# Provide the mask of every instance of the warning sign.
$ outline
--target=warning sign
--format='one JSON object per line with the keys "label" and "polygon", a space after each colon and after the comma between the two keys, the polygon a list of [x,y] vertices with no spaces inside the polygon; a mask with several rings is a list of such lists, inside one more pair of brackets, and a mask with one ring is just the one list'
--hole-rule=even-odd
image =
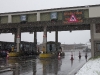
{"label": "warning sign", "polygon": [[63,14],[63,22],[64,24],[75,23],[80,23],[84,22],[84,17],[85,19],[84,13],[85,15],[84,11],[87,11],[88,13],[88,10],[82,10],[84,9],[80,10],[74,10],[64,11]]}
{"label": "warning sign", "polygon": [[74,14],[73,13],[68,21],[69,22],[78,22],[78,21]]}

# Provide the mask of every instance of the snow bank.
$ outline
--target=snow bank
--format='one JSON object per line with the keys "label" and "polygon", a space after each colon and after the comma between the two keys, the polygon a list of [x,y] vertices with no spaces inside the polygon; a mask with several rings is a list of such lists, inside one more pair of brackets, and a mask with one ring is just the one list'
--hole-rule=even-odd
{"label": "snow bank", "polygon": [[87,62],[79,71],[76,75],[100,75],[100,58],[96,58],[98,59],[92,59]]}

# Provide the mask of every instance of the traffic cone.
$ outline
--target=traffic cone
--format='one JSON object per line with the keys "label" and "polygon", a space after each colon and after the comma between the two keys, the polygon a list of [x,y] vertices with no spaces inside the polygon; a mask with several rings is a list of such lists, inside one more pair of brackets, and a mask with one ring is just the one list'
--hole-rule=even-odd
{"label": "traffic cone", "polygon": [[58,55],[59,60],[61,56],[60,57],[60,52]]}
{"label": "traffic cone", "polygon": [[81,58],[81,54],[79,50],[79,60]]}
{"label": "traffic cone", "polygon": [[9,56],[9,52],[7,50],[7,55],[6,57],[8,60]]}
{"label": "traffic cone", "polygon": [[85,55],[85,59],[87,59],[87,52]]}
{"label": "traffic cone", "polygon": [[73,55],[72,53],[71,55],[71,59],[69,60],[74,60]]}

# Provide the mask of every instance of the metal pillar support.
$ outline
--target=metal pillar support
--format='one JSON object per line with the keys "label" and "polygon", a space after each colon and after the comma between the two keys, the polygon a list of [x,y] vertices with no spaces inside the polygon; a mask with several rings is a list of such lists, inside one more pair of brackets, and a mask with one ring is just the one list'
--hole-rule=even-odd
{"label": "metal pillar support", "polygon": [[36,51],[37,49],[37,32],[35,30],[34,35],[34,41],[35,47],[34,47]]}
{"label": "metal pillar support", "polygon": [[56,47],[56,52],[58,49],[58,31],[56,29],[55,33],[55,37]]}
{"label": "metal pillar support", "polygon": [[91,24],[90,26],[91,38],[91,57],[94,57],[94,36],[95,28],[95,24]]}
{"label": "metal pillar support", "polygon": [[8,18],[8,23],[12,23],[12,17],[9,13]]}
{"label": "metal pillar support", "polygon": [[17,52],[19,52],[20,48],[21,34],[20,29],[21,28],[17,28],[17,35],[16,39],[17,47]]}
{"label": "metal pillar support", "polygon": [[47,48],[46,50],[47,44],[47,26],[44,26],[43,39],[43,47],[46,54],[46,52]]}
{"label": "metal pillar support", "polygon": [[37,21],[40,21],[40,14],[41,13],[37,12]]}

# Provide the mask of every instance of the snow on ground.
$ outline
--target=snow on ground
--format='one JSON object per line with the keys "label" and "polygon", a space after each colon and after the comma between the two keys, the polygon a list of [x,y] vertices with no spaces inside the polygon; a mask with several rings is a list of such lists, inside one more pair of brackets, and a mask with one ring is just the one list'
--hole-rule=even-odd
{"label": "snow on ground", "polygon": [[96,58],[98,59],[92,59],[87,62],[78,72],[76,75],[100,75],[100,58]]}

